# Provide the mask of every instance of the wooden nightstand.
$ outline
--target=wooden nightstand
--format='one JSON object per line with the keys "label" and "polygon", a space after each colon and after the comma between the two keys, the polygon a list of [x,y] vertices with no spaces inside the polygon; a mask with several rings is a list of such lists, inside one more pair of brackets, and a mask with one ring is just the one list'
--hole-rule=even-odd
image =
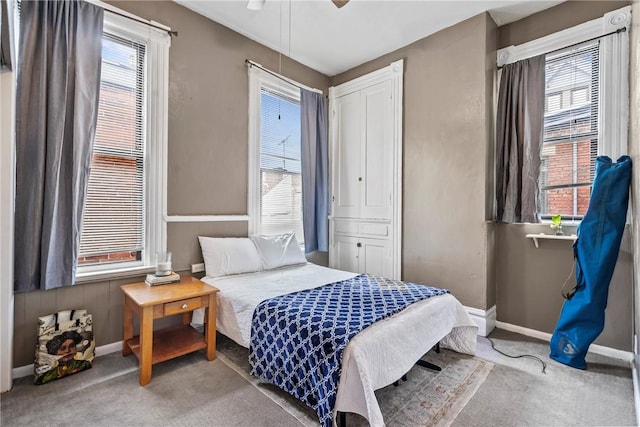
{"label": "wooden nightstand", "polygon": [[[124,293],[123,346],[122,355],[127,356],[133,353],[138,358],[140,366],[139,383],[143,386],[150,382],[152,373],[152,365],[195,351],[206,348],[206,356],[209,361],[215,359],[216,341],[216,295],[218,289],[191,277],[185,277],[178,283],[148,287],[144,282],[120,286]],[[152,330],[154,319],[182,313],[182,325],[156,331]],[[193,310],[207,307],[205,318],[205,336],[190,326]],[[139,336],[133,336],[133,313],[138,315],[140,321]]]}

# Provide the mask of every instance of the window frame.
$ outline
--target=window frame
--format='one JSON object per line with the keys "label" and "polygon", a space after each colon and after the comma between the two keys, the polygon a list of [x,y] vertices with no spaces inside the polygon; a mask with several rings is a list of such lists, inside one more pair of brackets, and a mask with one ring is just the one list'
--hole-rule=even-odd
{"label": "window frame", "polygon": [[166,250],[167,239],[166,212],[167,161],[168,97],[168,56],[171,39],[167,31],[151,27],[147,25],[105,10],[103,31],[146,46],[146,52],[144,84],[145,86],[143,138],[144,142],[144,237],[144,247],[140,260],[93,265],[77,266],[76,283],[148,273],[155,269],[155,252]]}
{"label": "window frame", "polygon": [[[628,152],[629,80],[629,47],[628,32],[631,25],[631,5],[606,13],[602,17],[517,46],[509,46],[497,51],[497,67],[542,54],[548,54],[555,51],[618,31],[627,31],[625,35],[603,37],[600,41],[599,56],[600,68],[599,72],[598,129],[598,156],[606,155],[615,160]],[[579,225],[581,218],[562,222],[568,225]],[[546,223],[551,221],[543,220],[541,222]]]}
{"label": "window frame", "polygon": [[260,129],[261,123],[261,92],[263,88],[275,94],[299,101],[301,96],[299,87],[282,79],[265,72],[254,66],[248,66],[249,82],[249,135],[248,188],[248,235],[260,234],[260,200],[261,194],[260,169],[261,135]]}

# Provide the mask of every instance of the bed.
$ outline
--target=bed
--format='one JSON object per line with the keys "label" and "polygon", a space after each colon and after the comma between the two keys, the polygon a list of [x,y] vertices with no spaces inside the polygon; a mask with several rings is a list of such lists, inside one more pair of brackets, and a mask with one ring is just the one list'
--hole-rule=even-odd
{"label": "bed", "polygon": [[[409,371],[416,362],[436,344],[462,353],[475,354],[477,327],[464,308],[455,297],[448,293],[415,302],[400,312],[382,320],[377,321],[354,336],[348,343],[342,354],[342,364],[333,413],[333,421],[337,411],[357,413],[366,418],[372,426],[383,426],[384,422],[374,391],[396,381]],[[243,347],[250,348],[253,316],[256,309],[261,302],[278,296],[321,287],[325,285],[357,278],[358,274],[328,268],[308,263],[296,253],[296,249],[288,249],[292,239],[290,235],[278,243],[273,251],[280,258],[274,262],[268,262],[271,243],[251,240],[259,250],[257,263],[249,243],[240,239],[233,242],[227,239],[200,238],[207,274],[202,280],[218,288],[217,301],[217,330]],[[232,248],[220,248],[231,243]]]}

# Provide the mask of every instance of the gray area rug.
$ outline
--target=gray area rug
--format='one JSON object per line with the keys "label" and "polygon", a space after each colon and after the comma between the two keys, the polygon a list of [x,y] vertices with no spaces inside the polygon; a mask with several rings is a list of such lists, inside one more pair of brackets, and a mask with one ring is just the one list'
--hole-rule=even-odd
{"label": "gray area rug", "polygon": [[[398,387],[391,385],[375,392],[381,408],[387,426],[449,426],[488,376],[493,367],[492,363],[470,356],[443,349],[439,354],[431,350],[423,359],[442,367],[441,372],[414,366],[407,376],[407,381],[401,381]],[[218,334],[217,349],[219,358],[226,363],[306,426],[318,426],[317,415],[304,404],[278,388],[249,375],[248,350],[238,345],[226,337]],[[347,423],[348,427],[368,425],[367,420],[356,414],[347,414]]]}

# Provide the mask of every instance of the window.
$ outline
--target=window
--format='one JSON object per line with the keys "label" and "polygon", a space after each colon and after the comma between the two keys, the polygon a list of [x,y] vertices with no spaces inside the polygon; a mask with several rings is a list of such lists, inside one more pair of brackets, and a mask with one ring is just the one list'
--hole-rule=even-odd
{"label": "window", "polygon": [[300,101],[299,89],[256,68],[250,66],[250,113],[251,129],[250,134],[249,189],[249,234],[279,234],[294,231],[299,244],[303,244],[301,158]]}
{"label": "window", "polygon": [[563,218],[579,219],[585,214],[588,207],[598,149],[599,71],[599,42],[593,42],[562,53],[547,56],[545,74],[546,84],[543,144],[541,154],[539,213],[543,219],[555,214],[561,214]]}
{"label": "window", "polygon": [[116,36],[105,33],[103,37],[101,83],[96,133],[82,223],[78,265],[91,265],[141,260],[145,238],[144,221],[145,208],[144,203],[144,105],[145,93],[144,80],[145,46]]}
{"label": "window", "polygon": [[78,277],[109,275],[116,272],[148,268],[153,265],[155,252],[165,249],[166,231],[162,216],[165,209],[165,175],[167,79],[169,37],[167,33],[105,11],[102,54],[101,82],[97,125],[82,226],[78,262]]}
{"label": "window", "polygon": [[260,212],[259,233],[264,234],[278,234],[295,231],[298,242],[303,242],[302,219],[302,188],[301,165],[300,124],[300,109],[299,100],[291,99],[263,88],[261,92],[260,177]]}
{"label": "window", "polygon": [[629,93],[628,89],[629,31],[631,24],[631,6],[627,6],[606,13],[601,17],[523,44],[500,49],[497,53],[497,66],[546,53],[546,84],[544,110],[544,127],[539,180],[538,216],[544,220],[555,214],[561,214],[564,220],[580,221],[588,208],[595,169],[595,158],[600,155],[606,155],[615,161],[622,155],[628,153],[628,123]]}

